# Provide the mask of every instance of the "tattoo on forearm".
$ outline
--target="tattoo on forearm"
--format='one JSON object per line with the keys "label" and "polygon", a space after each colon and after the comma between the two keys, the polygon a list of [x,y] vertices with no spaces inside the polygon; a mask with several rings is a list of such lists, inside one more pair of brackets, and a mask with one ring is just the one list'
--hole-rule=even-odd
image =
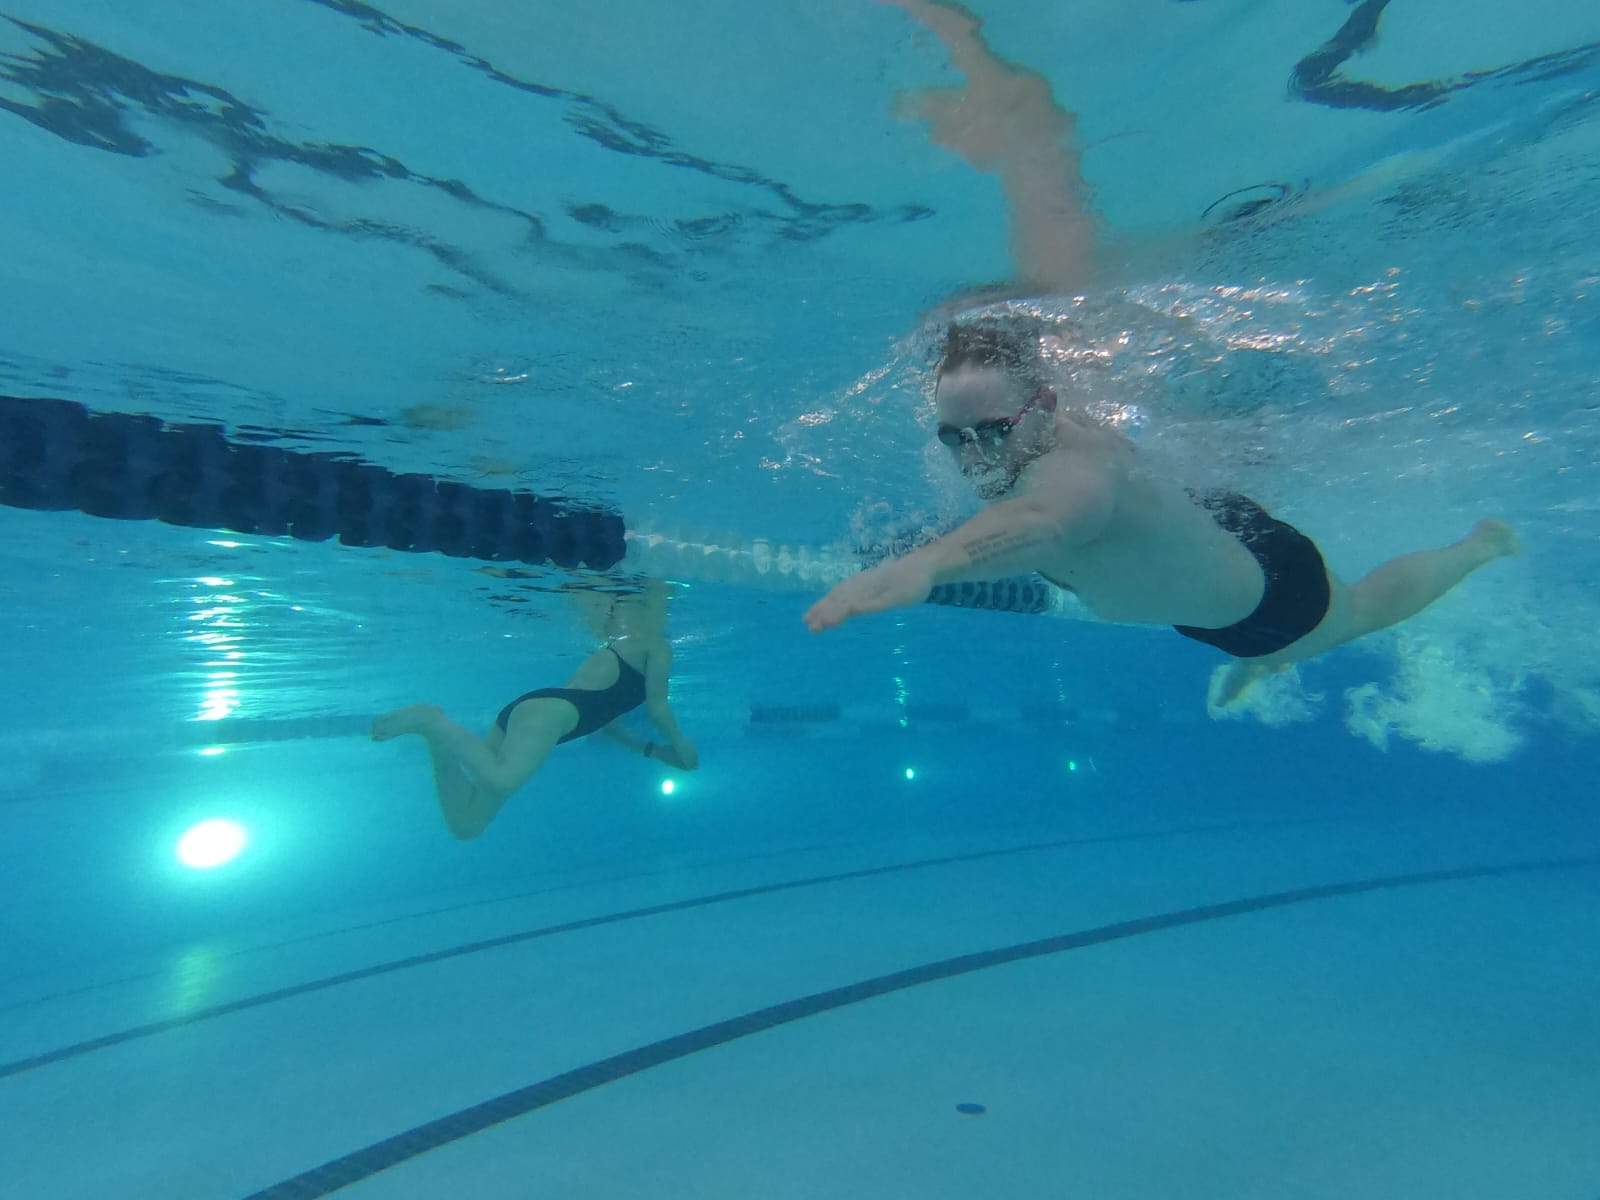
{"label": "tattoo on forearm", "polygon": [[1006,554],[1043,545],[1048,540],[1036,532],[1019,532],[1006,531],[973,537],[962,542],[962,548],[972,564],[979,565]]}

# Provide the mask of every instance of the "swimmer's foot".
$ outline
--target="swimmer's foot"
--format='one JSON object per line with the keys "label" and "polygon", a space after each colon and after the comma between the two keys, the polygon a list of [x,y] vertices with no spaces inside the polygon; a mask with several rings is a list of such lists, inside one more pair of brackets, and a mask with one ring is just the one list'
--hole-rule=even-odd
{"label": "swimmer's foot", "polygon": [[1210,698],[1210,706],[1217,708],[1227,707],[1235,701],[1263,674],[1257,665],[1244,660],[1238,660],[1228,665],[1213,689]]}
{"label": "swimmer's foot", "polygon": [[1221,674],[1221,678],[1213,687],[1208,703],[1215,708],[1225,708],[1241,698],[1254,683],[1268,675],[1279,673],[1287,669],[1289,664],[1266,665],[1254,660],[1234,660]]}
{"label": "swimmer's foot", "polygon": [[1521,554],[1520,542],[1513,528],[1506,522],[1495,519],[1486,519],[1478,522],[1463,541],[1478,547],[1485,562],[1503,557]]}
{"label": "swimmer's foot", "polygon": [[443,710],[433,705],[415,704],[383,714],[374,720],[371,731],[372,741],[383,741],[410,733],[419,733],[442,717]]}

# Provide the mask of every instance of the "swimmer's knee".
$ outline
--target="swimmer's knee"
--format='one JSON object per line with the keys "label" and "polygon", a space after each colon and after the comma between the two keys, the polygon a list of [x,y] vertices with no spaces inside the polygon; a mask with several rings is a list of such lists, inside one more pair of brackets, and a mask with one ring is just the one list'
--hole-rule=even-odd
{"label": "swimmer's knee", "polygon": [[481,784],[474,789],[468,802],[462,809],[446,812],[446,824],[452,836],[459,841],[470,841],[480,836],[493,821],[509,796],[510,790],[504,791]]}

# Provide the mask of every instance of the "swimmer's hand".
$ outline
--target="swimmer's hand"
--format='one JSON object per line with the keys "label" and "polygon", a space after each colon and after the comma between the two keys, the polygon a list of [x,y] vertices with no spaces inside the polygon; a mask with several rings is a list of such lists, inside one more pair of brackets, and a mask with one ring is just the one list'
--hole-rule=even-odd
{"label": "swimmer's hand", "polygon": [[820,632],[834,627],[853,617],[918,604],[926,600],[934,584],[932,569],[913,555],[873,567],[841,582],[806,612],[803,619],[812,632]]}
{"label": "swimmer's hand", "polygon": [[663,759],[670,765],[682,770],[689,771],[697,769],[699,764],[699,758],[697,749],[693,743],[686,738],[680,737],[675,740],[669,749],[672,759]]}
{"label": "swimmer's hand", "polygon": [[680,735],[667,745],[649,742],[645,743],[644,751],[645,757],[653,759],[675,769],[689,771],[697,769],[699,762],[698,752],[693,743]]}

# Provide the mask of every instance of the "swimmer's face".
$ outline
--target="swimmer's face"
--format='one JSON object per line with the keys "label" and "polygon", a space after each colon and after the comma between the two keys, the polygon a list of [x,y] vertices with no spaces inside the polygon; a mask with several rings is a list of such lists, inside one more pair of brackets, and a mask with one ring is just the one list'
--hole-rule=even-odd
{"label": "swimmer's face", "polygon": [[997,499],[1012,490],[1022,470],[1038,455],[1040,442],[1050,425],[1048,409],[1053,407],[1053,395],[1045,388],[1035,388],[999,367],[961,366],[942,374],[935,393],[939,439],[955,457],[960,469],[983,499]]}

